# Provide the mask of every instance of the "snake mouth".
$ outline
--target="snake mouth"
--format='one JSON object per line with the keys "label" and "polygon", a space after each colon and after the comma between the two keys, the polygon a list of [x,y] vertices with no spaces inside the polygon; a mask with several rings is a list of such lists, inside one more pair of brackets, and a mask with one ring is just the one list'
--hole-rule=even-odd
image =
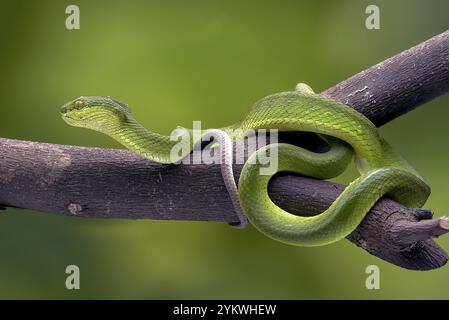
{"label": "snake mouth", "polygon": [[60,112],[60,114],[63,120],[68,124],[72,126],[80,126],[80,122],[84,117],[84,110],[76,108],[76,107],[73,102],[69,102],[61,107]]}
{"label": "snake mouth", "polygon": [[61,115],[64,117],[68,116],[71,112],[76,110],[74,107],[73,102],[70,102],[63,105],[60,110]]}
{"label": "snake mouth", "polygon": [[81,111],[79,110],[61,110],[61,115],[65,117],[67,117],[73,114],[79,113]]}
{"label": "snake mouth", "polygon": [[61,116],[64,121],[68,124],[72,126],[76,124],[76,120],[72,118],[70,114],[72,112],[68,112],[62,113],[61,111]]}
{"label": "snake mouth", "polygon": [[76,112],[75,110],[61,110],[61,115],[62,119],[68,123],[68,124],[72,124],[75,119],[73,117]]}

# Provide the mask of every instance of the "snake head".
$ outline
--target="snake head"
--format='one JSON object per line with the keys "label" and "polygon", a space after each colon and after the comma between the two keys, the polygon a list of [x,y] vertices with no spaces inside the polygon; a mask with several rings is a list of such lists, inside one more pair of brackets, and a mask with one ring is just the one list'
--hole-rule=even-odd
{"label": "snake head", "polygon": [[130,108],[124,103],[110,97],[94,96],[84,97],[86,96],[82,96],[61,106],[61,115],[64,121],[72,126],[92,129],[98,131],[113,123],[118,124],[123,123],[131,112]]}

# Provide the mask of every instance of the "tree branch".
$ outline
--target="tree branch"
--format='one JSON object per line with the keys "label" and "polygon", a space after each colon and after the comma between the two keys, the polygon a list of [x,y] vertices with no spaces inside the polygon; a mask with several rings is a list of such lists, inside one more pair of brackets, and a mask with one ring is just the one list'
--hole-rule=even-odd
{"label": "tree branch", "polygon": [[[237,220],[221,177],[219,165],[166,165],[150,162],[126,150],[75,147],[5,139],[0,139],[0,203],[7,206],[88,218],[116,218],[133,219],[144,218],[174,220],[194,220],[232,222]],[[327,90],[323,94],[346,103],[365,115],[377,125],[381,125],[444,93],[449,92],[449,30],[362,72]],[[419,223],[419,220],[431,218],[431,212],[424,209],[408,209],[389,199],[381,199],[374,207],[348,239],[372,254],[401,267],[418,270],[428,270],[443,266],[449,257],[431,238],[449,232],[448,217]],[[290,174],[279,174],[270,181],[269,192],[275,202],[290,212],[317,214],[327,208],[344,188],[340,185]],[[300,142],[310,148],[320,148],[311,134],[284,134],[281,139]],[[242,167],[236,164],[235,170],[237,178]],[[308,138],[298,140],[298,136]]]}

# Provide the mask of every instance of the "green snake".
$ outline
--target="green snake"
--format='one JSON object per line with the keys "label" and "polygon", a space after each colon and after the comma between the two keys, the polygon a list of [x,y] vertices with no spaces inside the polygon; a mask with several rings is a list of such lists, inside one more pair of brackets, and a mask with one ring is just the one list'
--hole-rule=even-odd
{"label": "green snake", "polygon": [[[292,245],[313,246],[329,244],[345,237],[353,231],[376,202],[385,195],[408,207],[422,207],[430,194],[430,188],[423,179],[380,135],[376,127],[364,116],[353,109],[339,102],[315,93],[306,84],[298,84],[294,91],[277,93],[260,99],[240,123],[214,131],[219,136],[218,143],[225,145],[220,155],[228,160],[222,166],[223,177],[236,209],[241,211],[239,217],[241,226],[245,224],[245,216],[259,231],[272,238]],[[127,105],[110,97],[80,97],[64,105],[61,110],[62,117],[69,125],[91,129],[108,135],[132,151],[150,160],[166,164],[172,163],[184,158],[199,142],[192,139],[174,159],[171,151],[180,142],[163,135],[147,130],[134,119]],[[268,184],[275,172],[290,172],[320,179],[327,179],[337,176],[345,170],[354,155],[360,176],[348,185],[327,210],[315,216],[303,216],[291,214],[273,203],[268,193]],[[330,146],[328,152],[316,153],[291,144],[281,143],[268,144],[254,152],[244,164],[237,187],[233,179],[229,147],[233,145],[225,137],[235,141],[244,138],[248,130],[275,129],[282,131],[302,131],[315,133]],[[259,174],[264,165],[256,160],[262,154],[277,154],[277,170],[269,174]]]}

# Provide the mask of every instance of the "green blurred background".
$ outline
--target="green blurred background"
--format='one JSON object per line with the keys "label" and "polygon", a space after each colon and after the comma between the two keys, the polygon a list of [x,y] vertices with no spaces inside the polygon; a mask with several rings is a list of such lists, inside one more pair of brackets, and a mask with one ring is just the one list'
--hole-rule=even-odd
{"label": "green blurred background", "polygon": [[[225,1],[0,1],[0,27],[0,137],[89,146],[121,147],[113,141],[100,134],[67,126],[59,117],[59,105],[80,95],[110,95],[129,103],[136,117],[147,127],[167,134],[177,125],[190,126],[192,120],[203,120],[203,127],[221,127],[240,120],[253,102],[266,95],[291,89],[298,82],[307,82],[318,92],[376,63],[447,29],[449,4],[446,0],[434,1]],[[315,298],[449,298],[449,266],[430,272],[408,271],[386,263],[345,241],[319,248],[296,248],[272,241],[250,227],[243,231],[230,228],[225,224],[198,222],[85,220],[35,212],[9,209],[2,215],[0,225],[0,298],[279,298],[292,299]],[[428,205],[438,216],[448,213],[449,160],[447,120],[449,116],[449,96],[444,96],[381,128],[383,135],[426,177],[433,189]],[[65,290],[65,266],[75,264],[81,268],[81,291]],[[78,4],[81,11],[81,30],[70,31],[65,28],[65,7],[70,4]],[[365,9],[368,4],[377,4],[381,10],[381,30],[365,30]],[[365,290],[365,266],[375,264],[381,268],[381,290]],[[353,170],[340,178],[339,182],[348,182],[354,174]],[[449,251],[449,236],[437,241]]]}

